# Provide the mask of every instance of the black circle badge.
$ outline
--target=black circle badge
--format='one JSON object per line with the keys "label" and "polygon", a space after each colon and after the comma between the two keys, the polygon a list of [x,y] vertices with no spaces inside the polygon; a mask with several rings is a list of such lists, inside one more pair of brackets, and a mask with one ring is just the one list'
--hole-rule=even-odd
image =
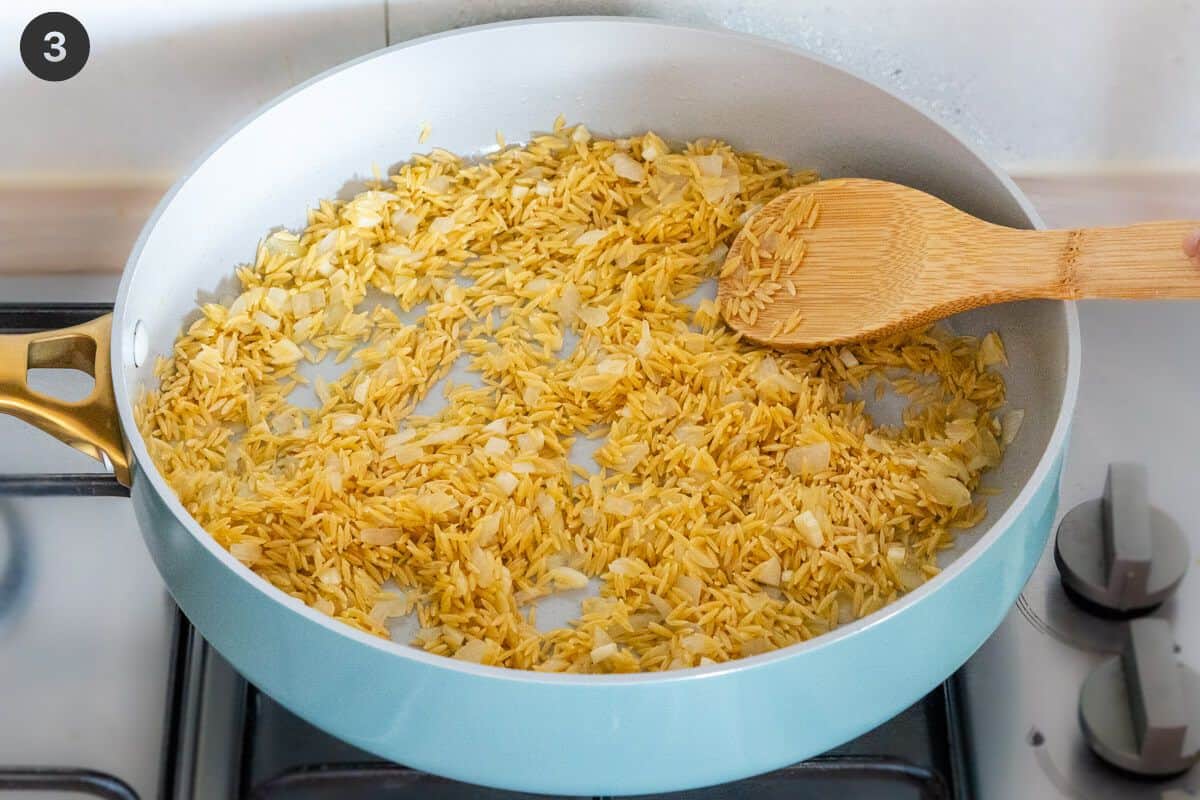
{"label": "black circle badge", "polygon": [[34,18],[25,28],[21,36],[20,49],[22,59],[29,71],[37,77],[47,81],[64,81],[78,74],[87,62],[90,50],[90,39],[84,27],[75,17],[63,12],[46,12]]}

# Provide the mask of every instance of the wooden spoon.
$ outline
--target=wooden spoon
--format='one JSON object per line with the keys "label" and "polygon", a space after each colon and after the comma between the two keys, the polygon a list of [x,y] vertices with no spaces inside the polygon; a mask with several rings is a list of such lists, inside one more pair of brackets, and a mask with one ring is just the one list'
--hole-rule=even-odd
{"label": "wooden spoon", "polygon": [[[867,179],[836,179],[798,187],[773,200],[751,218],[730,249],[720,279],[718,303],[727,323],[753,341],[785,349],[828,345],[891,334],[984,305],[1035,298],[1056,299],[1106,298],[1139,299],[1200,297],[1200,269],[1183,254],[1182,240],[1200,221],[1153,222],[1122,227],[1063,230],[1023,230],[994,225],[967,214],[926,193],[902,185]],[[802,255],[789,256],[787,249],[798,238],[803,240]]]}

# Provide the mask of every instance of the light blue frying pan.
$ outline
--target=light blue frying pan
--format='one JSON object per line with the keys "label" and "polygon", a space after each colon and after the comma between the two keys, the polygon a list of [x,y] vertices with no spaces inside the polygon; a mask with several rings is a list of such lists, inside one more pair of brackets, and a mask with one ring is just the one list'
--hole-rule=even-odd
{"label": "light blue frying pan", "polygon": [[[348,178],[407,158],[422,121],[432,125],[431,145],[469,154],[489,146],[500,129],[513,142],[550,125],[558,113],[612,135],[652,129],[668,138],[717,137],[832,176],[857,174],[920,187],[979,217],[1019,228],[1039,225],[1036,214],[1010,180],[954,134],[872,83],[795,49],[747,36],[630,19],[565,18],[486,26],[428,38],[369,55],[306,83],[263,109],[203,157],[161,202],[130,256],[113,316],[76,335],[55,339],[90,357],[85,341],[104,341],[111,322],[111,349],[96,352],[97,394],[78,406],[32,408],[18,377],[0,370],[0,406],[112,462],[127,480],[148,547],[176,600],[201,633],[252,682],[316,726],[380,756],[451,778],[519,790],[596,795],[675,790],[737,779],[819,754],[880,724],[943,681],[968,658],[1002,620],[1043,550],[1057,504],[1057,487],[1078,380],[1080,335],[1073,305],[1033,301],[992,308],[953,319],[961,332],[1002,331],[1012,366],[1006,375],[1012,404],[1027,413],[1018,439],[986,483],[999,489],[986,520],[946,554],[942,574],[886,609],[806,643],[741,661],[667,673],[621,676],[541,675],[457,662],[351,630],[275,590],[219,547],[186,512],[154,467],[132,419],[133,403],[157,356],[168,351],[201,292],[212,292],[272,227],[300,225],[307,205],[338,192]],[[49,345],[29,352],[43,363],[64,356]],[[25,344],[0,340],[0,356],[25,353]]]}

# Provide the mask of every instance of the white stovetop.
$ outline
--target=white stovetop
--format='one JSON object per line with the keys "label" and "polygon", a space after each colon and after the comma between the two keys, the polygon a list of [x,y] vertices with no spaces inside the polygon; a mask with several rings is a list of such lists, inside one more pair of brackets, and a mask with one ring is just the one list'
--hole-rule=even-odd
{"label": "white stovetop", "polygon": [[[155,796],[166,672],[168,607],[165,592],[143,548],[128,503],[122,500],[19,500],[15,510],[31,527],[32,568],[43,577],[52,564],[55,581],[36,580],[23,615],[0,621],[0,749],[5,761],[45,762],[48,757],[115,772],[146,797]],[[1139,460],[1149,467],[1151,500],[1174,517],[1193,538],[1193,557],[1200,553],[1200,501],[1195,470],[1200,447],[1200,371],[1195,367],[1200,325],[1196,304],[1091,302],[1080,305],[1084,347],[1082,386],[1062,488],[1062,512],[1101,493],[1108,461]],[[1029,609],[1085,649],[1047,635],[1016,610],[970,663],[967,682],[975,748],[969,757],[979,778],[982,800],[1159,798],[1165,788],[1200,788],[1200,775],[1157,785],[1123,781],[1097,766],[1082,749],[1075,719],[1076,696],[1084,675],[1120,637],[1111,623],[1095,623],[1056,600],[1058,589],[1052,559],[1046,558],[1025,593]],[[91,461],[0,415],[0,472],[71,471],[91,469]],[[48,278],[0,278],[0,300],[111,300],[117,280],[113,275]],[[1194,569],[1163,613],[1172,618],[1184,659],[1200,664],[1200,569]],[[109,695],[97,696],[87,690],[86,676],[93,671],[118,676]],[[1028,744],[1033,728],[1044,734],[1042,747]],[[138,624],[109,624],[133,616]],[[17,676],[24,684],[20,692],[11,691]]]}

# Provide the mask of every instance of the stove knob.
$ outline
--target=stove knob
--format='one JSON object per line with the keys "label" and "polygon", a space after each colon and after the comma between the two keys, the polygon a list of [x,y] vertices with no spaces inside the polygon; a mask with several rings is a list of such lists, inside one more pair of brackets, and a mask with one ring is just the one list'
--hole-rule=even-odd
{"label": "stove knob", "polygon": [[1144,618],[1129,622],[1130,639],[1122,654],[1109,659],[1092,671],[1083,685],[1079,701],[1079,719],[1087,745],[1102,759],[1119,768],[1141,776],[1167,777],[1184,772],[1200,760],[1200,736],[1195,735],[1200,724],[1200,674],[1176,661],[1173,638],[1167,621],[1155,618]]}
{"label": "stove knob", "polygon": [[1186,572],[1190,558],[1187,540],[1178,526],[1167,514],[1148,505],[1146,469],[1139,464],[1115,463],[1109,466],[1104,498],[1082,503],[1068,513],[1059,525],[1055,545],[1055,560],[1068,595],[1087,610],[1101,615],[1127,618],[1151,612],[1174,591]]}

